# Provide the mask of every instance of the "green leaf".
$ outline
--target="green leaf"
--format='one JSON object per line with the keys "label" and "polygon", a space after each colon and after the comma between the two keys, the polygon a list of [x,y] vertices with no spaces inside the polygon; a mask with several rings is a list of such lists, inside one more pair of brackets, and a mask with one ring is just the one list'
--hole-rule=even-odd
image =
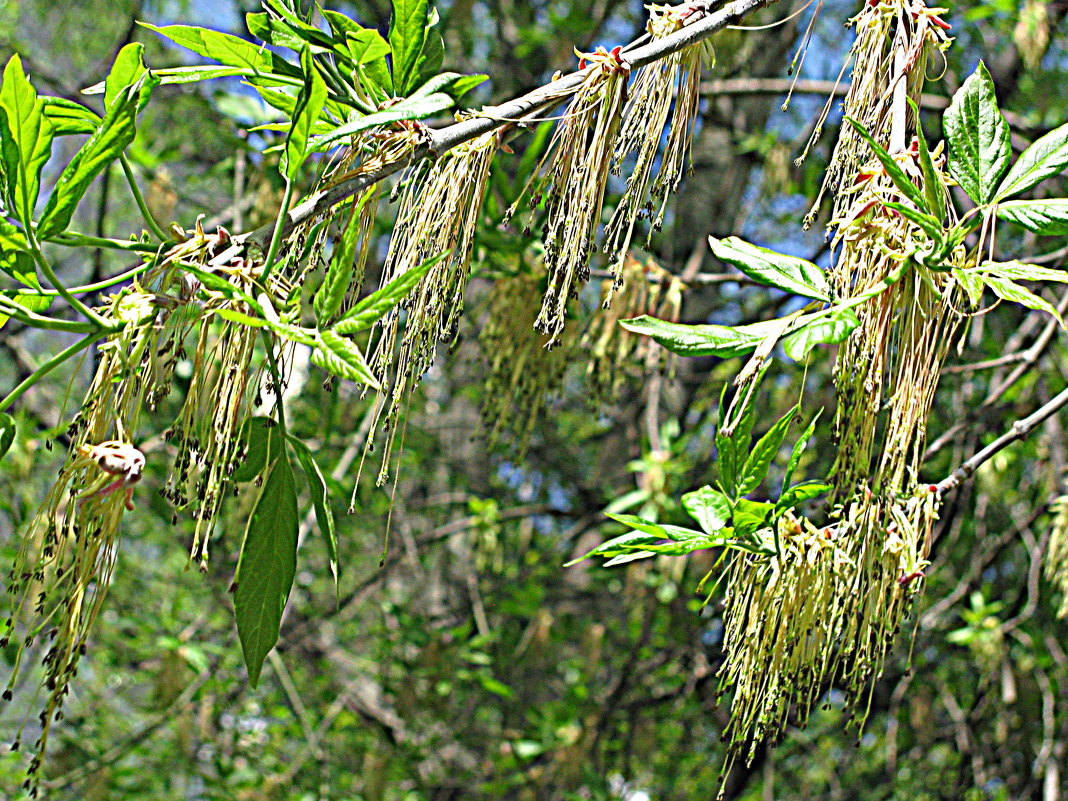
{"label": "green leaf", "polygon": [[238,37],[205,28],[177,25],[157,27],[148,23],[138,22],[143,26],[198,54],[227,66],[242,69],[241,74],[257,75],[264,74],[274,74],[296,78],[302,78],[301,71],[272,52]]}
{"label": "green leaf", "polygon": [[654,535],[659,538],[680,542],[704,536],[702,532],[687,528],[672,525],[660,524],[632,515],[608,513],[605,515],[614,520],[644,533]]}
{"label": "green leaf", "polygon": [[377,390],[381,388],[380,382],[376,379],[359,348],[351,341],[341,336],[332,329],[323,329],[319,333],[321,339],[320,346],[312,352],[311,362],[322,369],[343,378],[367,385]]}
{"label": "green leaf", "polygon": [[360,33],[347,35],[346,42],[354,63],[354,74],[367,91],[382,100],[394,98],[393,79],[384,56],[390,52],[389,44],[375,31],[361,31]]}
{"label": "green leaf", "polygon": [[899,191],[919,209],[928,213],[932,210],[928,207],[924,192],[914,185],[897,161],[876,141],[862,124],[849,117],[844,118],[858,133],[869,146]]}
{"label": "green leaf", "polygon": [[330,504],[329,492],[323,475],[310,450],[304,442],[290,435],[288,439],[300,462],[307,481],[318,524],[326,542],[330,569],[337,590],[339,574],[339,568],[335,520]]}
{"label": "green leaf", "polygon": [[36,289],[41,288],[36,274],[36,263],[30,253],[29,246],[22,231],[14,225],[0,217],[0,269],[9,275],[21,284]]}
{"label": "green leaf", "polygon": [[998,184],[1008,165],[1011,155],[1009,126],[998,107],[994,84],[984,63],[980,61],[975,71],[954,95],[943,117],[944,131],[949,144],[948,163],[949,171],[972,200],[979,206],[994,199]]}
{"label": "green leaf", "polygon": [[744,355],[752,351],[780,326],[776,320],[731,327],[715,325],[691,325],[674,323],[643,315],[639,317],[619,321],[621,325],[628,331],[649,336],[670,351],[683,356],[716,356],[724,359]]}
{"label": "green leaf", "polygon": [[983,276],[973,269],[965,270],[958,268],[952,268],[952,275],[956,278],[969,297],[972,306],[977,306],[981,303],[984,287]]}
{"label": "green leaf", "polygon": [[293,472],[284,452],[271,468],[249,520],[239,558],[235,580],[234,608],[239,636],[251,686],[257,687],[264,659],[278,641],[282,614],[291,589],[295,572],[298,529],[297,498]]}
{"label": "green leaf", "polygon": [[717,258],[734,266],[746,275],[761,283],[793,294],[825,301],[830,299],[830,289],[823,272],[814,264],[806,260],[781,254],[771,250],[753,245],[735,237],[724,239],[708,237],[712,251]]}
{"label": "green leaf", "polygon": [[410,293],[415,286],[427,273],[435,265],[449,253],[445,252],[429,259],[394,278],[383,287],[362,299],[332,327],[338,334],[353,334],[367,329],[388,313]]}
{"label": "green leaf", "polygon": [[40,98],[43,104],[43,113],[52,126],[54,136],[91,134],[96,130],[100,122],[100,117],[90,109],[78,103],[59,97],[44,96]]}
{"label": "green leaf", "polygon": [[32,225],[33,214],[39,191],[41,170],[50,157],[53,134],[52,126],[44,114],[44,103],[26,77],[19,56],[14,54],[5,67],[0,95],[0,144],[6,181],[7,192],[13,206],[11,210],[27,229]]}
{"label": "green leaf", "polygon": [[1019,303],[1025,307],[1046,312],[1052,315],[1060,324],[1062,328],[1066,327],[1061,315],[1051,304],[1010,279],[988,274],[984,278],[984,283],[1000,298],[1013,302]]}
{"label": "green leaf", "polygon": [[291,181],[295,179],[309,152],[309,141],[314,125],[319,119],[327,98],[327,88],[312,57],[310,48],[306,47],[301,51],[301,63],[305,78],[305,84],[298,97],[293,117],[293,122],[286,141],[283,175]]}
{"label": "green leaf", "polygon": [[405,97],[417,84],[424,45],[427,35],[427,25],[430,19],[429,0],[394,0],[389,37],[393,60],[393,81],[396,94]]}
{"label": "green leaf", "polygon": [[1062,173],[1068,165],[1068,124],[1064,124],[1043,136],[1028,147],[1012,166],[996,193],[999,200],[1022,192],[1033,187],[1045,179]]}
{"label": "green leaf", "polygon": [[245,442],[246,455],[244,460],[232,474],[231,479],[238,482],[246,482],[253,481],[262,474],[269,464],[273,464],[284,453],[282,431],[272,419],[265,417],[253,417],[243,428],[242,438]]}
{"label": "green leaf", "polygon": [[770,503],[753,501],[743,498],[738,500],[734,512],[733,518],[735,535],[740,538],[748,539],[753,537],[757,532],[770,526],[775,509],[774,505]]}
{"label": "green leaf", "polygon": [[152,89],[160,83],[159,78],[150,73],[144,62],[144,46],[139,43],[130,43],[123,47],[118,54],[105,83],[104,101],[106,110],[121,99],[124,91],[130,86],[140,82],[141,87],[138,105],[138,111],[144,108],[150,97]]}
{"label": "green leaf", "polygon": [[410,98],[387,109],[361,117],[337,127],[331,132],[322,136],[315,137],[311,149],[318,152],[328,149],[340,140],[346,140],[352,135],[374,127],[384,126],[400,120],[421,119],[449,109],[454,105],[453,99],[446,93],[436,93],[431,95]]}
{"label": "green leaf", "polygon": [[1015,260],[1008,262],[985,262],[967,272],[978,272],[995,275],[1013,280],[1040,281],[1050,281],[1062,283],[1068,283],[1068,271],[1048,268]]}
{"label": "green leaf", "polygon": [[833,488],[830,484],[818,481],[805,481],[791,487],[783,492],[776,505],[776,510],[780,514],[827,493]]}
{"label": "green leaf", "polygon": [[340,309],[349,288],[355,268],[356,252],[361,227],[359,223],[361,212],[368,201],[377,191],[371,188],[352,200],[352,207],[347,216],[347,224],[340,237],[335,241],[334,250],[322,284],[316,292],[313,303],[315,314],[320,327],[329,325]]}
{"label": "green leaf", "polygon": [[815,416],[802,433],[794,445],[784,473],[783,486],[789,486],[808,442],[813,435],[818,420],[822,412],[822,408]]}
{"label": "green leaf", "polygon": [[392,52],[389,45],[377,30],[365,28],[347,16],[339,12],[323,8],[322,12],[337,39],[346,40],[350,58],[355,64],[364,65],[382,58]]}
{"label": "green leaf", "polygon": [[684,494],[681,499],[683,507],[698,523],[707,534],[715,534],[727,526],[731,517],[733,505],[730,499],[723,493],[709,486],[705,486],[695,491]]}
{"label": "green leaf", "polygon": [[796,361],[801,362],[805,361],[812,349],[820,345],[840,343],[845,340],[859,324],[859,319],[853,310],[848,308],[830,312],[803,326],[782,339],[781,344],[787,356]]}
{"label": "green leaf", "polygon": [[434,76],[421,85],[416,91],[412,93],[411,98],[423,97],[439,93],[446,93],[455,100],[484,82],[489,76],[482,74],[463,74],[452,72],[447,72]]}
{"label": "green leaf", "polygon": [[250,33],[255,37],[275,46],[286,47],[299,53],[305,45],[305,40],[300,37],[283,21],[264,12],[255,13],[251,12],[246,14],[246,25]]}
{"label": "green leaf", "polygon": [[776,455],[794,418],[798,411],[796,407],[790,410],[778,420],[764,436],[760,438],[749,455],[739,474],[737,490],[739,495],[744,495],[754,490],[765,480],[772,461]]}
{"label": "green leaf", "polygon": [[39,237],[46,238],[61,233],[69,224],[77,205],[92,182],[100,173],[120,156],[127,145],[133,141],[136,131],[136,118],[143,78],[125,88],[114,100],[97,130],[82,146],[61,174],[42,214],[38,228]]}
{"label": "green leaf", "polygon": [[0,460],[4,457],[13,443],[16,432],[16,427],[14,418],[9,413],[0,413]]}
{"label": "green leaf", "polygon": [[1048,200],[1034,200],[1010,201],[1000,204],[997,209],[997,216],[1001,219],[1014,223],[1040,235],[1068,235],[1068,198],[1056,198]]}
{"label": "green leaf", "polygon": [[897,212],[902,216],[914,223],[930,238],[934,241],[936,248],[940,248],[945,239],[944,229],[940,221],[933,216],[905,204],[886,200],[882,205]]}
{"label": "green leaf", "polygon": [[923,191],[927,202],[926,207],[931,211],[936,223],[940,228],[946,216],[946,193],[940,174],[936,171],[927,141],[922,128],[921,114],[918,106],[911,98],[907,98],[916,120],[916,135],[920,165],[924,180]]}

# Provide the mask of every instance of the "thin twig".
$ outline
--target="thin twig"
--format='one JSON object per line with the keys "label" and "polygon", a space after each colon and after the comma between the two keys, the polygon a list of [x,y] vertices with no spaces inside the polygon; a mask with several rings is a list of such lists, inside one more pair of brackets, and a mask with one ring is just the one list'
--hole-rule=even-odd
{"label": "thin twig", "polygon": [[1065,389],[1051,400],[1029,416],[1014,423],[1010,429],[964,462],[937,485],[937,491],[942,494],[954,489],[972,476],[978,468],[995,454],[1014,442],[1026,438],[1034,428],[1068,404],[1068,389]]}

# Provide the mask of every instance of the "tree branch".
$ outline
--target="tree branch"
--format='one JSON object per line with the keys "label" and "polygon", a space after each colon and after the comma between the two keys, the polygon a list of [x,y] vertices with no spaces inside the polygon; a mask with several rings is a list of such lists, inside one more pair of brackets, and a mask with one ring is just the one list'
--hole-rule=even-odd
{"label": "tree branch", "polygon": [[1068,404],[1068,389],[1065,389],[1051,400],[1029,416],[1014,423],[1010,430],[973,455],[936,486],[940,495],[954,489],[972,476],[978,468],[995,454],[1017,440],[1025,439],[1034,428]]}
{"label": "tree branch", "polygon": [[[483,134],[516,122],[549,105],[559,102],[576,91],[586,78],[586,73],[581,70],[560,77],[518,98],[484,110],[471,118],[429,132],[429,142],[417,147],[408,154],[373,171],[361,174],[315,194],[289,211],[282,225],[282,235],[287,236],[298,226],[327,212],[330,208],[364,189],[422,159],[436,157]],[[776,0],[736,0],[715,11],[702,10],[705,4],[695,4],[696,8],[687,25],[675,33],[650,43],[638,46],[636,41],[622,51],[633,70],[664,58],[706,38]],[[227,262],[253,244],[266,252],[274,229],[274,222],[234,238],[234,245],[214,261],[221,263]]]}

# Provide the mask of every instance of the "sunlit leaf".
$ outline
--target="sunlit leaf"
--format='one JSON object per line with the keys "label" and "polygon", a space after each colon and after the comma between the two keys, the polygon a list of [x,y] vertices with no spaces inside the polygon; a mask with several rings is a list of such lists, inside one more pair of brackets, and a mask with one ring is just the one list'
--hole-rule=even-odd
{"label": "sunlit leaf", "polygon": [[840,309],[823,315],[783,338],[781,344],[787,356],[796,361],[802,362],[806,360],[812,349],[820,345],[837,344],[844,341],[859,324],[859,320],[853,309]]}
{"label": "sunlit leaf", "polygon": [[367,329],[389,312],[406,297],[431,268],[448,254],[443,253],[425,261],[394,278],[383,287],[362,299],[332,327],[338,334],[353,334]]}
{"label": "sunlit leaf", "polygon": [[973,201],[981,205],[993,199],[999,182],[1007,167],[1011,154],[1008,124],[999,110],[993,82],[984,63],[980,61],[975,71],[954,95],[943,117],[944,129],[949,146],[948,165],[950,172]]}
{"label": "sunlit leaf", "polygon": [[735,237],[720,239],[709,237],[709,242],[713,253],[717,258],[734,266],[746,275],[761,283],[793,294],[825,301],[829,300],[829,286],[823,273],[815,264],[806,260],[781,254],[772,250],[756,246]]}
{"label": "sunlit leaf", "polygon": [[764,436],[760,438],[752,450],[739,473],[737,485],[737,491],[740,496],[753,491],[765,480],[772,461],[776,455],[797,412],[797,408],[793,408],[780,418]]}
{"label": "sunlit leaf", "polygon": [[300,440],[291,436],[289,441],[301,465],[307,481],[317,522],[326,543],[330,569],[336,589],[339,576],[339,568],[335,519],[330,504],[329,492],[323,475],[308,446]]}
{"label": "sunlit leaf", "polygon": [[32,226],[33,212],[39,194],[41,170],[50,157],[53,134],[52,125],[44,115],[44,104],[24,73],[20,57],[14,54],[5,67],[0,95],[0,147],[6,180],[6,189],[14,208],[10,209],[26,227]]}
{"label": "sunlit leaf", "polygon": [[1057,198],[1048,200],[1007,201],[998,205],[997,216],[1001,219],[1014,223],[1040,235],[1068,235],[1068,198]]}
{"label": "sunlit leaf", "polygon": [[998,198],[1006,198],[1030,189],[1047,178],[1063,173],[1068,164],[1068,124],[1064,124],[1038,139],[1026,149],[1012,166],[996,193]]}

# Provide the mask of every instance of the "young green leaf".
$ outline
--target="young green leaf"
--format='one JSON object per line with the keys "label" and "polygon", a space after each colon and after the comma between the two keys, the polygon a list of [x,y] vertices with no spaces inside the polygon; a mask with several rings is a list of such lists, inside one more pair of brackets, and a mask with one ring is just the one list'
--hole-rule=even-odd
{"label": "young green leaf", "polygon": [[709,486],[706,486],[683,495],[681,499],[683,507],[708,535],[717,533],[727,526],[730,521],[733,505],[727,495]]}
{"label": "young green leaf", "polygon": [[1013,280],[1038,281],[1051,281],[1061,283],[1068,283],[1068,270],[1046,268],[1041,266],[1015,260],[1007,262],[997,262],[987,261],[967,272],[975,272],[994,275]]}
{"label": "young green leaf", "polygon": [[32,225],[33,213],[39,191],[41,170],[50,157],[53,134],[52,126],[44,114],[44,104],[23,71],[20,57],[14,54],[6,65],[0,90],[0,148],[6,181],[6,190],[11,203],[10,211],[28,228]]}
{"label": "young green leaf", "polygon": [[77,135],[92,134],[97,128],[101,120],[99,116],[90,109],[78,103],[59,97],[42,96],[43,113],[52,125],[54,136]]}
{"label": "young green leaf", "polygon": [[891,209],[915,224],[934,241],[936,249],[944,243],[945,235],[941,222],[932,215],[925,213],[905,204],[892,201],[887,201],[882,204],[887,208]]}
{"label": "young green leaf", "polygon": [[904,195],[919,209],[926,213],[930,213],[926,198],[922,190],[915,186],[895,159],[876,141],[862,124],[849,117],[845,117],[846,122],[854,128],[861,137],[870,147],[878,160],[899,191]]}
{"label": "young green leaf", "polygon": [[28,244],[22,231],[10,222],[0,218],[0,270],[6,273],[23,285],[36,289],[40,288],[36,273],[36,264],[30,252]]}
{"label": "young green leaf", "polygon": [[1068,124],[1064,124],[1043,136],[1028,147],[1012,166],[996,193],[999,200],[1028,190],[1047,178],[1062,173],[1068,165]]}
{"label": "young green leaf", "polygon": [[823,410],[819,410],[794,444],[784,473],[783,482],[783,486],[789,487],[804,451],[815,430],[816,424]]}
{"label": "young green leaf", "polygon": [[144,76],[118,94],[107,111],[97,130],[82,146],[62,172],[42,213],[38,228],[39,237],[46,238],[61,233],[69,224],[75,209],[90,185],[101,172],[117,159],[134,138],[136,131],[136,118],[144,79]]}
{"label": "young green leaf", "polygon": [[796,406],[780,418],[764,436],[760,438],[749,455],[739,474],[737,489],[738,495],[744,495],[754,490],[765,480],[771,463],[778,451],[794,418],[798,411]]}
{"label": "young green leaf", "polygon": [[639,317],[619,321],[621,326],[631,332],[647,335],[672,352],[684,356],[716,356],[724,359],[747,354],[755,350],[778,325],[776,320],[731,327],[715,325],[691,325],[674,323],[643,315]]}
{"label": "young green leaf", "polygon": [[264,659],[278,641],[282,614],[291,589],[295,572],[298,528],[297,498],[293,472],[284,452],[270,469],[249,520],[239,558],[235,579],[234,607],[239,637],[251,686],[257,687]]}
{"label": "young green leaf", "polygon": [[734,266],[746,275],[761,283],[793,294],[825,301],[830,299],[830,289],[823,272],[814,264],[806,260],[781,254],[771,250],[753,245],[735,237],[724,239],[708,237],[712,251],[717,258]]}
{"label": "young green leaf", "polygon": [[286,142],[283,173],[290,182],[295,179],[309,152],[309,140],[316,122],[318,122],[327,98],[327,88],[312,57],[310,48],[305,46],[301,53],[301,63],[305,78],[305,83],[300,92],[295,106],[292,124]]}
{"label": "young green leaf", "polygon": [[955,94],[943,117],[944,129],[949,146],[948,165],[950,172],[968,195],[978,205],[982,205],[994,199],[998,184],[1008,165],[1011,155],[1009,127],[998,106],[993,82],[984,63],[980,61],[975,71]]}
{"label": "young green leaf", "polygon": [[859,324],[859,319],[852,309],[840,309],[818,317],[782,339],[781,344],[786,355],[795,361],[804,362],[814,347],[827,344],[837,344],[845,340]]}
{"label": "young green leaf", "polygon": [[394,88],[398,96],[406,96],[417,85],[430,16],[430,8],[428,0],[393,0],[393,14],[389,34],[389,42],[392,51]]}
{"label": "young green leaf", "polygon": [[1001,219],[1014,223],[1040,235],[1068,235],[1068,198],[1056,198],[1048,200],[1036,200],[1010,201],[999,204],[996,215]]}
{"label": "young green leaf", "polygon": [[9,414],[5,412],[0,412],[0,460],[4,457],[13,443],[16,432],[16,427],[14,418]]}
{"label": "young green leaf", "polygon": [[654,535],[660,538],[678,542],[685,541],[697,537],[703,537],[703,533],[692,529],[672,525],[660,524],[632,515],[608,513],[605,515],[616,521],[624,524],[638,531]]}
{"label": "young green leaf", "polygon": [[981,274],[972,269],[966,270],[958,268],[953,268],[952,274],[968,295],[970,303],[973,307],[977,307],[981,303],[984,287],[983,278]]}
{"label": "young green leaf", "polygon": [[439,93],[446,93],[455,100],[487,80],[488,76],[483,74],[474,75],[451,72],[447,72],[434,76],[421,85],[416,91],[411,94],[410,98],[424,97]]}
{"label": "young green leaf", "polygon": [[301,465],[307,481],[316,518],[326,543],[330,569],[337,590],[339,574],[339,569],[335,523],[328,490],[325,479],[308,446],[302,441],[290,435],[288,439]]}
{"label": "young green leaf", "polygon": [[921,114],[918,105],[910,98],[906,98],[916,120],[916,136],[919,159],[924,181],[923,190],[927,202],[926,206],[930,211],[940,229],[946,215],[946,191],[941,177],[935,168],[928,144],[922,128]]}
{"label": "young green leaf", "polygon": [[448,254],[442,253],[395,277],[383,287],[362,299],[332,327],[338,334],[353,334],[367,329],[388,313],[410,293],[415,286],[426,274],[429,270]]}
{"label": "young green leaf", "polygon": [[818,481],[805,481],[791,487],[783,492],[776,504],[776,512],[780,514],[827,493],[832,489],[832,485]]}
{"label": "young green leaf", "polygon": [[737,538],[755,540],[757,532],[770,527],[772,517],[775,511],[774,504],[767,502],[758,502],[742,498],[738,500],[733,514],[734,532]]}
{"label": "young green leaf", "polygon": [[353,342],[341,336],[332,329],[324,329],[319,332],[321,341],[319,347],[314,350],[311,357],[311,362],[322,369],[340,377],[367,385],[377,390],[381,388],[380,382],[375,377],[367,364],[362,352]]}
{"label": "young green leaf", "polygon": [[139,43],[131,43],[124,46],[117,55],[111,70],[105,81],[104,103],[106,110],[120,100],[125,89],[134,84],[140,82],[141,88],[138,105],[138,111],[142,110],[150,98],[152,89],[160,83],[160,79],[150,72],[144,62],[144,46]]}
{"label": "young green leaf", "polygon": [[385,56],[391,52],[389,45],[377,31],[362,30],[357,33],[346,34],[346,43],[354,65],[353,74],[367,91],[380,100],[387,100],[394,97],[393,79],[388,67]]}
{"label": "young green leaf", "polygon": [[273,74],[295,78],[302,78],[302,71],[270,51],[238,37],[208,29],[189,26],[176,25],[159,27],[143,22],[137,23],[198,54],[211,59],[229,67],[240,68],[243,74],[257,75],[262,74]]}
{"label": "young green leaf", "polygon": [[987,273],[984,277],[984,283],[1000,298],[1013,302],[1019,303],[1025,307],[1046,312],[1052,315],[1060,324],[1062,328],[1066,327],[1064,321],[1059,313],[1051,304],[1012,280]]}
{"label": "young green leaf", "polygon": [[340,309],[351,283],[357,254],[355,250],[359,239],[360,230],[359,219],[363,208],[376,190],[372,187],[351,200],[351,210],[347,212],[347,223],[340,237],[335,240],[334,250],[322,284],[316,292],[313,303],[315,314],[320,327],[329,325]]}
{"label": "young green leaf", "polygon": [[337,127],[329,133],[315,137],[311,149],[317,152],[327,150],[340,140],[346,140],[354,134],[376,127],[383,126],[400,120],[421,119],[446,110],[454,106],[454,101],[448,94],[439,92],[430,95],[410,98],[388,109],[363,116]]}

